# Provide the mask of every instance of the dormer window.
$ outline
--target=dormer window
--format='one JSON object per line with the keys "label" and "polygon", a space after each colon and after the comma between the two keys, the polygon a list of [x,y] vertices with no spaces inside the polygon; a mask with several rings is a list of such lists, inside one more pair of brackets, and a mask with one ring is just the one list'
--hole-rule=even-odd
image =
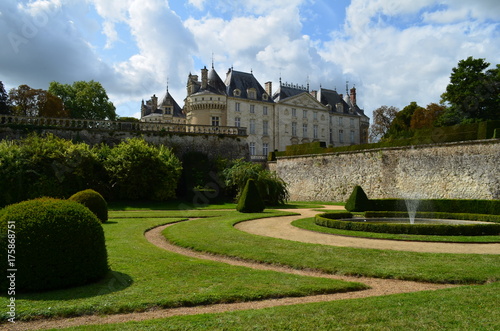
{"label": "dormer window", "polygon": [[268,96],[265,92],[262,96],[262,98],[265,102],[266,101],[268,100]]}
{"label": "dormer window", "polygon": [[238,97],[241,96],[241,91],[239,89],[235,89],[233,92],[234,96]]}
{"label": "dormer window", "polygon": [[256,99],[256,90],[253,88],[249,88],[247,91],[248,98],[251,99]]}

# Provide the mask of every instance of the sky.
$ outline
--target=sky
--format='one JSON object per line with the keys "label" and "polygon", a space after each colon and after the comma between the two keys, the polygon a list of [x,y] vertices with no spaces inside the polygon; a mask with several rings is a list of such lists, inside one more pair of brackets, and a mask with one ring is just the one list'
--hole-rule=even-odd
{"label": "sky", "polygon": [[228,69],[253,73],[262,85],[271,80],[275,91],[280,81],[306,86],[313,90],[322,87],[345,93],[347,87],[356,86],[358,105],[371,117],[372,111],[383,105],[402,108],[414,101],[423,106],[433,102],[439,103],[441,94],[445,91],[453,67],[466,57],[482,58],[493,65],[500,64],[500,1],[496,0],[193,0],[1,0],[0,5],[0,78],[7,90],[25,83],[33,88],[47,89],[51,80],[71,85],[74,81],[98,81],[104,86],[120,117],[140,117],[141,100],[147,100],[154,94],[162,98],[167,88],[181,106],[186,95],[185,88],[189,73],[201,75],[200,69],[213,66],[224,81]]}

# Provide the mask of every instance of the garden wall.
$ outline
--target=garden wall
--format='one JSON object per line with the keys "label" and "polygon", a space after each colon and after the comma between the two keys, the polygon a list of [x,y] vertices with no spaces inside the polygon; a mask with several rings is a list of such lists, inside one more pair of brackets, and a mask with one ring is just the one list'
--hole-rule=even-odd
{"label": "garden wall", "polygon": [[355,185],[361,185],[370,199],[375,199],[408,197],[419,198],[478,199],[500,199],[500,139],[491,139],[478,141],[404,147],[337,153],[283,157],[278,157],[276,162],[269,162],[269,168],[275,171],[288,185],[291,200],[300,201],[346,201]]}
{"label": "garden wall", "polygon": [[150,132],[145,133],[136,131],[121,131],[73,129],[39,129],[35,130],[21,129],[15,129],[7,127],[0,127],[0,139],[11,139],[11,140],[23,138],[33,131],[40,133],[51,133],[59,137],[77,142],[84,142],[91,145],[103,143],[110,145],[114,145],[128,138],[139,137],[143,137],[146,141],[157,145],[162,144],[171,148],[178,157],[189,151],[197,151],[205,153],[211,158],[219,158],[217,157],[232,159],[243,158],[248,159],[249,152],[245,137],[232,135],[226,135],[186,133]]}

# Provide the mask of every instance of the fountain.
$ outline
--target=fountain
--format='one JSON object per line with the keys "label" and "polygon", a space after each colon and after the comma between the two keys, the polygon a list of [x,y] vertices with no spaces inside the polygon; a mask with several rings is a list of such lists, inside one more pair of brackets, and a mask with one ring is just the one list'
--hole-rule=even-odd
{"label": "fountain", "polygon": [[415,219],[417,210],[420,203],[420,200],[418,199],[405,199],[405,203],[406,205],[409,218],[410,224],[415,224]]}

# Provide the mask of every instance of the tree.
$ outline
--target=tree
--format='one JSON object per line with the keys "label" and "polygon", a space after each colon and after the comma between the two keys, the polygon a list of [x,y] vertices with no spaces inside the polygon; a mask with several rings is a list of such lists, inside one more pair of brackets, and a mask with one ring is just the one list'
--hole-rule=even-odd
{"label": "tree", "polygon": [[377,141],[386,134],[389,128],[399,109],[395,107],[391,106],[386,106],[384,105],[374,110],[373,115],[373,124],[370,129],[370,141],[373,142]]}
{"label": "tree", "polygon": [[500,65],[496,64],[496,68],[485,71],[491,65],[483,59],[476,59],[469,57],[465,60],[459,61],[457,67],[453,68],[450,78],[450,84],[446,87],[446,92],[441,95],[442,101],[451,105],[439,120],[439,125],[452,125],[465,122],[470,122],[497,119],[500,117]]}
{"label": "tree", "polygon": [[92,80],[88,82],[84,81],[75,81],[72,85],[55,82],[50,82],[49,91],[62,99],[65,106],[70,112],[70,117],[75,118],[101,120],[107,119],[114,121],[117,117],[113,103],[109,101],[109,99],[105,90],[100,83]]}
{"label": "tree", "polygon": [[414,130],[415,129],[427,128],[434,127],[437,119],[445,112],[446,108],[444,105],[440,105],[435,103],[431,103],[425,108],[420,108],[416,109],[411,119],[410,125],[410,129]]}
{"label": "tree", "polygon": [[27,85],[21,85],[17,88],[10,89],[9,95],[12,105],[12,113],[21,116],[32,116],[55,117],[68,117],[68,113],[65,109],[61,99],[46,90],[32,88]]}
{"label": "tree", "polygon": [[5,89],[2,81],[0,81],[0,114],[10,114],[11,110],[11,104],[7,93]]}
{"label": "tree", "polygon": [[411,136],[410,129],[411,124],[411,120],[413,116],[416,111],[423,111],[424,109],[415,102],[411,102],[410,104],[397,113],[385,135],[384,134],[383,139],[390,139],[405,138]]}

